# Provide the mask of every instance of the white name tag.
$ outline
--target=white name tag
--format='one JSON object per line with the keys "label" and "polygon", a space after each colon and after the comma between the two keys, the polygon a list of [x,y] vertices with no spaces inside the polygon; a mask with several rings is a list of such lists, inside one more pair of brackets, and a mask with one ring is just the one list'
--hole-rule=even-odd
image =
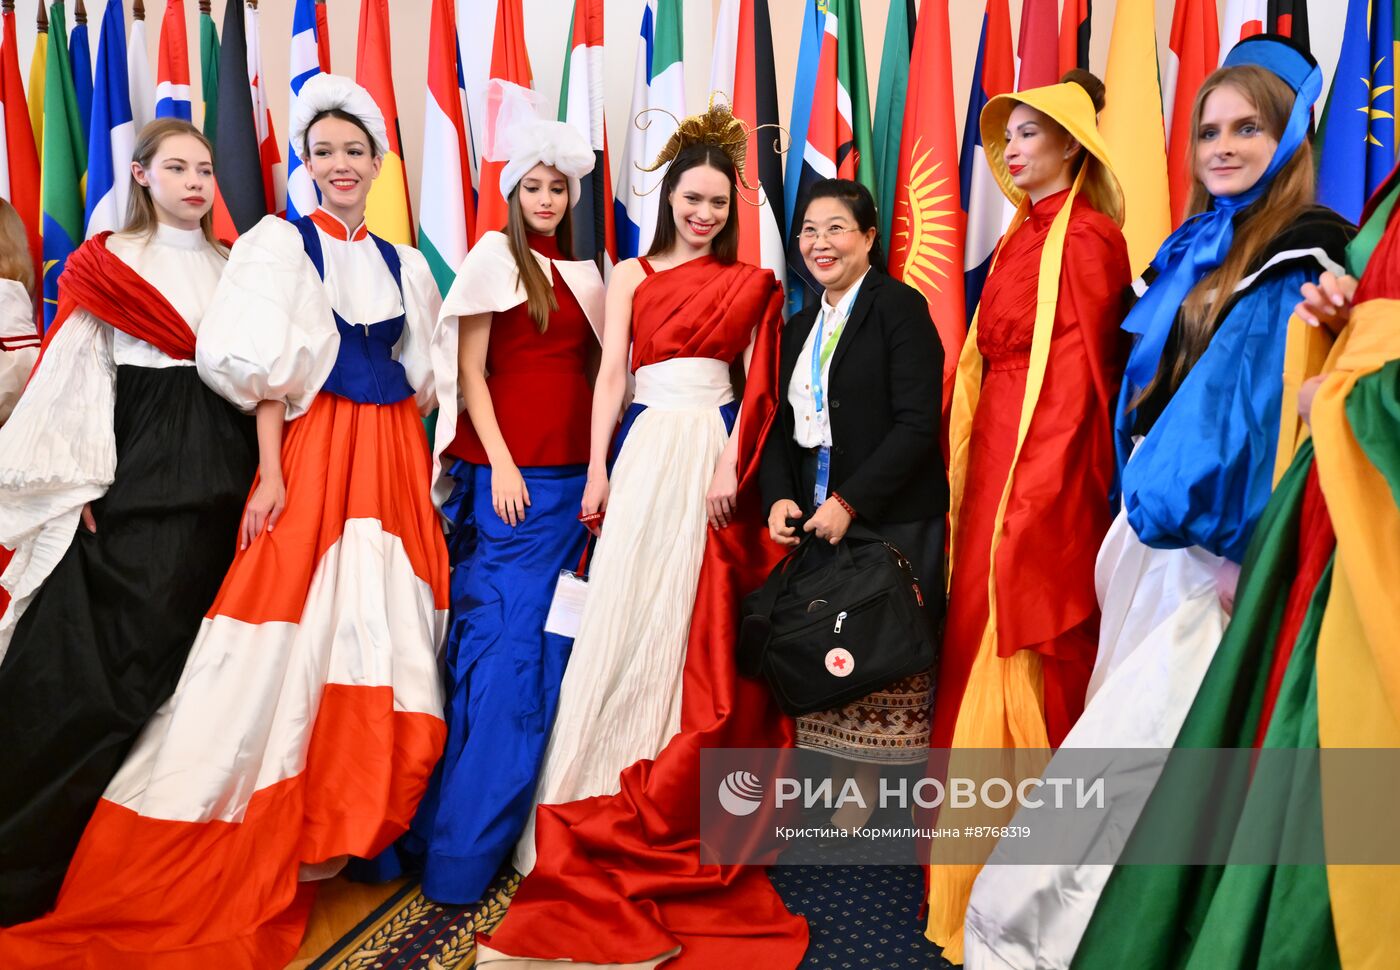
{"label": "white name tag", "polygon": [[588,591],[587,579],[579,576],[570,570],[561,570],[559,576],[544,628],[546,632],[573,639],[577,636]]}

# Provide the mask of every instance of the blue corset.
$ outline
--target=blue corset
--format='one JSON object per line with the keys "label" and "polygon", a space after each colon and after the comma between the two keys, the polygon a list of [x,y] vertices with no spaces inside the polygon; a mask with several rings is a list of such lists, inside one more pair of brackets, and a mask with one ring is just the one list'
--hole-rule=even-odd
{"label": "blue corset", "polygon": [[[336,360],[321,390],[360,403],[386,405],[412,398],[415,393],[400,362],[393,357],[393,349],[402,336],[406,321],[404,313],[380,322],[365,324],[347,322],[337,311],[332,311],[340,339]],[[302,234],[305,252],[324,280],[324,257],[315,224],[308,216],[293,223]],[[390,243],[371,235],[393,276],[402,298],[401,264],[396,250]]]}

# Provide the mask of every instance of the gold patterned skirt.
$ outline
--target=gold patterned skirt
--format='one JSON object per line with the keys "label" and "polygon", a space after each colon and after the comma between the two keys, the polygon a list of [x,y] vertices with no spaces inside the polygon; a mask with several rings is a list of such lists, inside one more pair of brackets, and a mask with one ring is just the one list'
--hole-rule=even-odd
{"label": "gold patterned skirt", "polygon": [[911,764],[924,762],[928,756],[932,678],[928,671],[905,678],[839,708],[800,716],[796,720],[796,744],[799,748],[828,752],[844,759],[879,764]]}

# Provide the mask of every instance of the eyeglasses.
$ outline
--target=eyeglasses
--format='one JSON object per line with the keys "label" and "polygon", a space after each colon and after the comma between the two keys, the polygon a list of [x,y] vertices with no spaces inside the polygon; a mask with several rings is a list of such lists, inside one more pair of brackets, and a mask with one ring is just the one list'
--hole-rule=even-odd
{"label": "eyeglasses", "polygon": [[809,226],[803,227],[798,234],[800,239],[805,242],[814,242],[821,238],[835,242],[848,233],[857,232],[858,230],[838,224],[830,226],[822,230]]}

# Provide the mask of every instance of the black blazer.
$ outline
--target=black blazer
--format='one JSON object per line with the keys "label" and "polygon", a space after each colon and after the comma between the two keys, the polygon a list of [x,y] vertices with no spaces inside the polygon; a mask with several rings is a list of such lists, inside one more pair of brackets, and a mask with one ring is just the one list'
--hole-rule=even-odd
{"label": "black blazer", "polygon": [[[917,290],[872,268],[862,283],[831,362],[826,395],[832,434],[830,485],[870,524],[907,522],[943,516],[948,510],[947,476],[940,445],[943,352],[924,297]],[[784,325],[780,346],[779,412],[764,449],[759,477],[766,511],[779,499],[792,499],[806,510],[812,497],[800,494],[800,475],[804,454],[793,439],[795,418],[786,393],[795,368],[810,366],[800,353],[821,307],[815,300]]]}

